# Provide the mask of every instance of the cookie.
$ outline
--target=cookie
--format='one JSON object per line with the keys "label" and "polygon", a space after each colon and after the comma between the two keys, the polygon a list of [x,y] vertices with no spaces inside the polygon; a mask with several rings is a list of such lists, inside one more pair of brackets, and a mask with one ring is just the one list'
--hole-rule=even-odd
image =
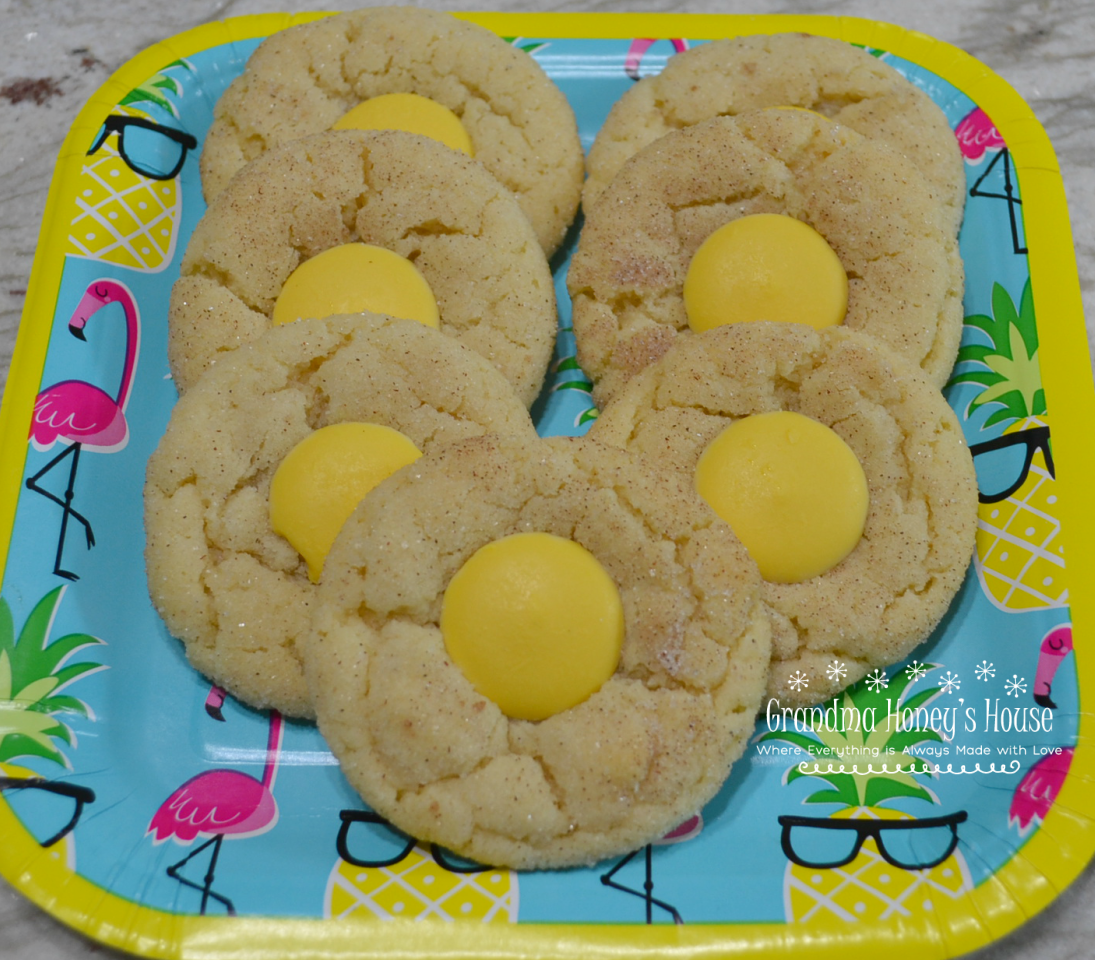
{"label": "cookie", "polygon": [[613,107],[590,149],[583,201],[588,209],[628,158],[665,133],[706,120],[772,106],[795,106],[814,110],[866,136],[884,142],[909,160],[923,173],[934,201],[944,207],[943,221],[956,234],[963,216],[966,174],[957,141],[944,114],[927,95],[878,58],[841,40],[803,34],[742,36],[704,44],[670,58],[662,72],[636,82]]}
{"label": "cookie", "polygon": [[[977,490],[972,461],[958,421],[940,393],[908,363],[866,335],[838,326],[818,332],[799,324],[753,323],[720,327],[681,341],[660,361],[631,380],[595,423],[590,437],[651,457],[692,482],[703,451],[726,427],[744,417],[783,410],[802,414],[831,428],[855,453],[866,477],[869,500],[864,534],[844,560],[827,572],[799,583],[763,583],[762,593],[773,623],[773,658],[767,694],[787,706],[819,703],[876,668],[902,660],[935,629],[962,583],[972,555],[977,515]],[[826,668],[835,660],[845,665],[848,674],[835,681]],[[808,677],[808,687],[797,689],[787,682],[796,671]]]}
{"label": "cookie", "polygon": [[920,367],[941,388],[954,364],[962,328],[963,266],[954,235],[942,225],[924,179],[913,166],[885,145],[805,110],[772,109],[706,121],[666,135],[630,159],[587,215],[568,277],[579,363],[594,382],[594,397],[602,406],[637,372],[662,355],[680,337],[691,335],[681,293],[690,260],[705,239],[722,225],[749,214],[785,214],[811,225],[835,251],[848,277],[847,327],[870,333]]}
{"label": "cookie", "polygon": [[194,230],[170,298],[168,356],[179,392],[187,390],[209,364],[269,328],[274,305],[285,281],[301,262],[338,245],[358,241],[389,249],[412,262],[431,287],[440,311],[440,329],[490,360],[508,378],[527,407],[537,398],[550,359],[557,325],[553,281],[547,262],[514,198],[475,161],[423,137],[401,132],[335,131],[288,143],[256,159],[218,196]]}
{"label": "cookie", "polygon": [[182,640],[192,665],[243,701],[259,708],[273,707],[293,717],[313,714],[296,651],[296,639],[307,628],[315,587],[299,554],[271,525],[269,507],[270,479],[284,457],[302,439],[325,425],[353,421],[379,424],[399,430],[420,449],[494,430],[535,437],[531,420],[503,377],[478,354],[416,322],[368,314],[297,322],[278,327],[226,357],[180,399],[156,451],[149,460],[145,490],[146,558],[150,595],[171,633]]}
{"label": "cookie", "polygon": [[583,176],[583,155],[574,114],[565,97],[530,55],[483,28],[438,11],[409,7],[376,7],[360,9],[287,29],[271,36],[252,53],[245,70],[220,98],[201,156],[202,189],[208,202],[220,193],[238,169],[279,144],[327,130],[357,103],[389,93],[414,93],[434,100],[456,113],[468,133],[476,159],[515,195],[534,226],[539,241],[549,256],[559,245],[577,210]]}
{"label": "cookie", "polygon": [[[348,779],[370,806],[408,833],[481,862],[523,868],[556,867],[591,862],[653,841],[694,813],[713,796],[750,737],[768,670],[768,623],[757,598],[759,575],[735,536],[683,481],[650,468],[632,454],[571,437],[529,442],[491,436],[441,448],[379,486],[345,524],[330,555],[305,653],[306,672],[321,729]],[[539,721],[512,719],[480,693],[448,654],[440,625],[446,589],[475,552],[505,536],[534,530],[575,541],[592,554],[617,586],[623,607],[624,639],[617,671],[585,701]]]}

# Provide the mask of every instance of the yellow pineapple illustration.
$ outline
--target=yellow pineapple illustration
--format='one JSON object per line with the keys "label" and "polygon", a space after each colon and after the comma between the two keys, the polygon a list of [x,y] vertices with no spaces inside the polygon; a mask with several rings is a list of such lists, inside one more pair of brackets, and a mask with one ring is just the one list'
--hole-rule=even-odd
{"label": "yellow pineapple illustration", "polygon": [[[1055,479],[1045,447],[1034,446],[1030,454],[1030,465],[1020,486],[1003,500],[979,503],[976,543],[976,567],[983,590],[998,608],[1012,612],[1064,606],[1068,603],[1064,550],[1060,535],[1061,525],[1057,515],[1058,498]],[[1035,443],[1043,436],[1048,445],[1048,418],[1043,415],[1017,421],[1006,429],[1004,436],[1015,438],[1034,435]]]}
{"label": "yellow pineapple illustration", "polygon": [[[159,73],[126,96],[109,116],[102,132],[86,158],[77,183],[75,202],[65,251],[68,255],[109,262],[145,272],[158,272],[168,265],[174,253],[182,208],[182,192],[175,160],[180,170],[186,151],[197,146],[191,135],[155,123],[148,114],[131,105],[151,101],[175,113],[166,92],[180,93],[178,81]],[[162,157],[156,156],[147,169],[142,161],[142,137],[146,143],[157,143]]]}
{"label": "yellow pineapple illustration", "polygon": [[428,918],[503,923],[516,922],[518,910],[518,882],[516,873],[507,869],[483,867],[456,862],[432,845],[420,845],[410,838],[398,837],[405,842],[401,851],[369,861],[357,859],[347,850],[347,832],[352,822],[359,822],[388,831],[387,822],[375,814],[357,811],[342,811],[343,826],[338,843],[340,858],[329,875],[324,902],[324,916],[328,918],[383,919],[403,918],[418,920]]}
{"label": "yellow pineapple illustration", "polygon": [[810,759],[789,769],[785,782],[809,776],[820,784],[805,803],[838,803],[841,807],[828,817],[782,816],[782,844],[789,861],[784,877],[784,901],[786,921],[820,926],[926,915],[944,900],[956,900],[973,889],[969,869],[957,846],[957,826],[967,818],[964,811],[941,817],[919,818],[882,805],[895,797],[917,798],[935,804],[939,800],[915,778],[933,770],[931,761],[914,753],[922,745],[943,740],[935,730],[906,722],[941,693],[937,686],[906,697],[912,684],[934,666],[915,664],[887,680],[878,670],[834,699],[834,715],[842,718],[837,731],[823,727],[809,733],[778,729],[761,738],[784,740],[811,752]]}
{"label": "yellow pineapple illustration", "polygon": [[[867,837],[853,861],[839,868],[818,869],[789,862],[784,877],[784,897],[785,915],[789,922],[813,923],[826,918],[853,921],[922,915],[931,912],[942,898],[956,900],[974,887],[967,865],[961,854],[956,851],[939,864],[927,869],[911,870],[896,867],[883,858],[873,837]],[[855,806],[833,813],[833,819],[916,820],[908,814],[882,807]]]}
{"label": "yellow pineapple illustration", "polygon": [[[77,651],[103,642],[85,633],[69,634],[51,641],[48,635],[65,588],[57,587],[39,599],[16,638],[11,612],[6,601],[0,597],[0,793],[17,807],[19,803],[42,804],[46,794],[69,799],[72,819],[52,823],[52,836],[39,840],[46,855],[71,869],[75,869],[75,847],[71,833],[86,803],[94,802],[94,792],[67,780],[52,781],[10,761],[37,757],[71,768],[59,744],[74,745],[73,732],[61,718],[66,715],[90,717],[88,705],[63,690],[82,676],[103,669],[99,663],[67,662]],[[65,806],[55,799],[51,804],[55,810],[63,810]]]}
{"label": "yellow pineapple illustration", "polygon": [[[71,871],[75,871],[76,850],[71,834],[67,834],[43,849],[46,856],[64,866]],[[38,777],[34,772],[23,767],[4,763],[0,763],[0,778],[7,778],[11,780],[34,782]]]}
{"label": "yellow pineapple illustration", "polygon": [[991,315],[966,316],[965,324],[987,336],[962,344],[955,373],[949,384],[973,383],[984,387],[969,404],[970,411],[986,405],[995,405],[983,427],[1006,424],[1002,437],[971,445],[978,476],[980,499],[975,564],[984,595],[998,608],[1010,612],[1066,606],[1068,599],[1064,551],[1060,533],[1058,495],[1050,443],[1050,431],[1038,360],[1038,338],[1029,280],[1022,291],[1018,310],[1004,287],[994,283]]}

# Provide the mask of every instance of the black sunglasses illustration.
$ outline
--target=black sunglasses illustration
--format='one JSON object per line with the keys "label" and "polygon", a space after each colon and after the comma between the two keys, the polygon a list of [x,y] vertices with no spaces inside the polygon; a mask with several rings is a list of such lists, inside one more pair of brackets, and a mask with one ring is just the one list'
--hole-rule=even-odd
{"label": "black sunglasses illustration", "polygon": [[[336,842],[336,849],[341,859],[355,866],[366,868],[381,868],[395,865],[409,856],[418,841],[393,827],[386,819],[371,811],[341,810],[339,814],[341,824]],[[356,822],[382,827],[385,840],[394,840],[400,845],[394,854],[369,857],[359,857],[350,852],[348,842],[351,828]],[[429,848],[435,862],[449,873],[466,874],[482,872],[494,868],[460,858],[436,844],[430,843]]]}
{"label": "black sunglasses illustration", "polygon": [[37,790],[75,800],[73,814],[66,824],[48,839],[39,841],[40,847],[47,848],[52,846],[70,833],[77,825],[85,805],[95,801],[95,794],[93,790],[76,784],[60,781],[52,781],[38,777],[23,779],[0,776],[0,791]]}
{"label": "black sunglasses illustration", "polygon": [[994,439],[971,445],[969,449],[977,464],[977,457],[1019,446],[1025,446],[1023,466],[1015,480],[1001,491],[987,493],[979,492],[979,501],[983,503],[995,503],[1005,500],[1017,491],[1027,479],[1035,451],[1041,449],[1044,456],[1046,467],[1051,477],[1055,479],[1055,469],[1049,443],[1050,432],[1048,426],[1039,426],[998,437]]}
{"label": "black sunglasses illustration", "polygon": [[88,152],[89,156],[97,152],[112,132],[118,133],[118,151],[123,161],[135,172],[150,179],[169,180],[175,178],[183,166],[188,150],[196,149],[198,140],[192,135],[141,117],[109,115]]}
{"label": "black sunglasses illustration", "polygon": [[[841,867],[854,860],[868,837],[874,838],[879,853],[886,862],[900,869],[915,871],[930,869],[944,862],[956,849],[958,841],[957,826],[968,818],[967,811],[959,811],[953,814],[939,817],[903,820],[882,820],[870,819],[840,820],[795,816],[779,816],[778,821],[782,827],[781,844],[784,853],[791,862],[803,867],[815,869],[829,869]],[[794,848],[792,833],[796,828],[800,830],[815,830],[855,832],[855,839],[848,853],[826,859],[809,859]],[[942,854],[926,860],[897,855],[893,849],[887,847],[886,836],[891,835],[895,839],[903,832],[906,840],[920,831],[941,829],[949,829],[950,837]]]}

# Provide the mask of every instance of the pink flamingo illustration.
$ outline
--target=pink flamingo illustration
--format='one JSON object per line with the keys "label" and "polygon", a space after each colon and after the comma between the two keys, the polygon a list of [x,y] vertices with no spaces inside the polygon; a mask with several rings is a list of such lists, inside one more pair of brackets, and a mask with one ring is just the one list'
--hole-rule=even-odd
{"label": "pink flamingo illustration", "polygon": [[1009,810],[1009,826],[1018,826],[1021,836],[1028,831],[1035,820],[1041,823],[1055,802],[1068,774],[1075,748],[1067,747],[1045,755],[1028,770],[1015,790]]}
{"label": "pink flamingo illustration", "polygon": [[991,120],[979,106],[961,120],[954,131],[963,157],[970,163],[978,163],[988,151],[999,151],[1005,147],[1005,143]]}
{"label": "pink flamingo illustration", "polygon": [[[169,839],[188,847],[198,836],[208,838],[183,858],[166,869],[167,874],[182,884],[202,893],[200,913],[205,915],[210,898],[222,904],[230,916],[236,913],[231,900],[212,889],[220,848],[225,838],[238,839],[257,836],[270,830],[278,820],[278,808],[272,793],[278,765],[283,725],[279,712],[271,711],[265,761],[261,780],[237,770],[223,768],[205,771],[183,783],[162,803],[152,818],[147,831],[156,845]],[[189,861],[212,846],[208,868],[201,884],[183,877],[179,872]],[[207,700],[207,707],[219,690],[215,687]]]}
{"label": "pink flamingo illustration", "polygon": [[[657,38],[637,38],[632,41],[625,59],[624,69],[627,76],[634,80],[640,79],[639,71],[642,59],[645,54],[653,44],[657,42]],[[679,38],[674,38],[669,41],[677,53],[682,52],[688,49],[687,41]]]}
{"label": "pink flamingo illustration", "polygon": [[672,905],[653,896],[654,883],[652,854],[654,846],[665,846],[684,842],[693,838],[701,833],[703,828],[702,812],[687,819],[658,839],[642,848],[644,856],[644,879],[642,891],[621,884],[615,878],[616,874],[639,854],[639,850],[634,851],[620,860],[607,872],[600,877],[602,884],[617,890],[637,896],[645,901],[646,924],[653,924],[653,908],[656,906],[668,912],[677,926],[684,922],[678,910]]}
{"label": "pink flamingo illustration", "polygon": [[[109,304],[120,303],[125,313],[126,335],[124,364],[118,389],[113,397],[95,385],[81,380],[63,380],[41,391],[36,399],[29,434],[32,445],[40,451],[48,450],[59,440],[66,448],[26,481],[28,488],[62,507],[62,516],[53,573],[70,580],[77,580],[79,576],[62,568],[62,556],[69,518],[83,525],[88,549],[95,545],[94,535],[89,520],[72,506],[76,474],[82,449],[103,453],[113,453],[125,447],[129,434],[125,411],[134,377],[139,349],[140,323],[135,297],[124,284],[110,279],[98,279],[88,286],[68,324],[69,333],[86,342],[85,327],[90,318]],[[63,498],[39,485],[39,481],[67,457],[71,458],[66,489]]]}
{"label": "pink flamingo illustration", "polygon": [[213,719],[222,722],[226,721],[222,709],[227,693],[222,687],[215,685],[211,689],[204,705],[205,712]]}
{"label": "pink flamingo illustration", "polygon": [[1040,706],[1056,709],[1057,705],[1050,697],[1052,682],[1064,658],[1073,648],[1072,632],[1070,623],[1056,627],[1048,632],[1042,641],[1035,676],[1033,691],[1033,698]]}

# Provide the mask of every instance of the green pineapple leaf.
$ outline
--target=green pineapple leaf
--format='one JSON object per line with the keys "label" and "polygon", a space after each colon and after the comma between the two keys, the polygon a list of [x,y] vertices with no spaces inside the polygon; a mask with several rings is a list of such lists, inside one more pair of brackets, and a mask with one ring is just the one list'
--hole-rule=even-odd
{"label": "green pineapple leaf", "polygon": [[808,796],[804,802],[809,803],[837,803],[843,806],[857,806],[859,801],[857,797],[853,797],[850,801],[844,792],[837,790],[827,790],[823,789]]}
{"label": "green pineapple leaf", "polygon": [[[840,772],[841,762],[833,763],[834,772],[812,772],[809,767],[805,772],[797,765],[788,771],[784,782],[789,783],[801,777],[811,777],[823,780],[831,789],[821,788],[810,794],[804,802],[811,803],[839,803],[843,806],[857,806],[861,802],[855,775],[849,772]],[[815,757],[805,762],[821,766]],[[827,767],[821,767],[821,771],[827,771]]]}
{"label": "green pineapple leaf", "polygon": [[87,718],[91,718],[91,711],[87,704],[78,698],[67,695],[54,695],[43,700],[39,705],[42,711],[53,715],[61,713],[77,714]]}
{"label": "green pineapple leaf", "polygon": [[[176,97],[182,94],[182,87],[178,80],[164,73],[157,73],[125,95],[118,103],[122,106],[150,102],[155,104],[175,117],[179,116],[178,111],[168,93]],[[165,71],[177,67],[192,71],[193,67],[185,60],[179,59],[164,67]]]}
{"label": "green pineapple leaf", "polygon": [[918,726],[915,712],[942,694],[938,685],[912,694],[912,686],[939,665],[922,663],[918,671],[900,670],[888,679],[879,674],[858,682],[827,703],[814,708],[814,716],[837,716],[837,722],[831,725],[823,721],[807,731],[778,729],[764,733],[758,741],[779,740],[796,746],[812,755],[809,761],[797,763],[785,772],[785,784],[807,776],[825,783],[803,801],[807,803],[839,803],[844,807],[871,806],[895,797],[909,797],[935,802],[934,795],[915,780],[915,775],[930,775],[935,768],[929,759],[904,752],[906,747],[943,739],[939,733],[927,726]]}
{"label": "green pineapple leaf", "polygon": [[929,791],[914,782],[910,784],[904,781],[891,779],[873,779],[868,782],[864,800],[864,806],[875,806],[886,800],[898,797],[909,797],[926,800],[930,803],[934,803],[935,799]]}
{"label": "green pineapple leaf", "polygon": [[34,649],[30,643],[22,644],[16,648],[18,656],[13,658],[13,689],[21,692],[31,683],[38,679],[53,678],[55,688],[61,688],[91,669],[99,669],[97,664],[80,663],[58,669],[59,664],[67,660],[75,652],[88,646],[102,643],[100,639],[84,634],[70,634],[58,639],[45,648]]}
{"label": "green pineapple leaf", "polygon": [[592,390],[592,386],[588,381],[580,380],[568,380],[560,383],[554,386],[553,390],[557,391],[564,390],[576,390],[589,394]]}
{"label": "green pineapple leaf", "polygon": [[5,601],[0,597],[0,652],[7,652],[10,658],[14,651],[15,641],[14,623],[10,609]]}
{"label": "green pineapple leaf", "polygon": [[72,633],[49,643],[49,634],[64,591],[63,586],[50,591],[38,601],[26,619],[17,639],[13,639],[14,627],[10,608],[5,599],[0,597],[0,762],[23,756],[41,757],[69,767],[68,759],[54,741],[73,746],[72,730],[57,716],[66,714],[90,717],[90,710],[82,700],[61,693],[62,689],[81,677],[105,668],[96,662],[65,663],[77,651],[103,642],[88,634]]}
{"label": "green pineapple leaf", "polygon": [[5,733],[2,716],[4,711],[0,710],[0,744],[0,762],[6,762],[14,759],[37,756],[54,762],[67,769],[71,769],[71,765],[66,756],[54,746],[48,730],[44,734],[32,735],[17,733]]}
{"label": "green pineapple leaf", "polygon": [[986,420],[985,427],[1004,421],[1040,415],[1046,412],[1038,355],[1039,345],[1030,280],[1024,285],[1018,309],[1003,285],[994,282],[991,299],[992,315],[970,315],[965,318],[965,326],[981,331],[991,343],[977,342],[963,344],[958,351],[956,369],[947,386],[970,382],[985,388],[970,401],[969,412],[987,403],[1001,404]]}
{"label": "green pineapple leaf", "polygon": [[563,358],[557,363],[555,368],[557,372],[568,371],[572,370],[582,372],[576,356],[568,356]]}
{"label": "green pineapple leaf", "polygon": [[891,747],[895,750],[902,751],[908,746],[916,746],[929,741],[934,742],[942,742],[942,736],[936,731],[929,728],[918,728],[899,731],[892,734],[887,742],[887,746]]}
{"label": "green pineapple leaf", "polygon": [[942,688],[938,687],[925,689],[910,697],[901,704],[903,710],[917,711],[920,707],[925,707],[930,703],[942,695]]}
{"label": "green pineapple leaf", "polygon": [[526,41],[521,37],[503,37],[502,39],[511,45],[530,54],[549,45],[545,41]]}

